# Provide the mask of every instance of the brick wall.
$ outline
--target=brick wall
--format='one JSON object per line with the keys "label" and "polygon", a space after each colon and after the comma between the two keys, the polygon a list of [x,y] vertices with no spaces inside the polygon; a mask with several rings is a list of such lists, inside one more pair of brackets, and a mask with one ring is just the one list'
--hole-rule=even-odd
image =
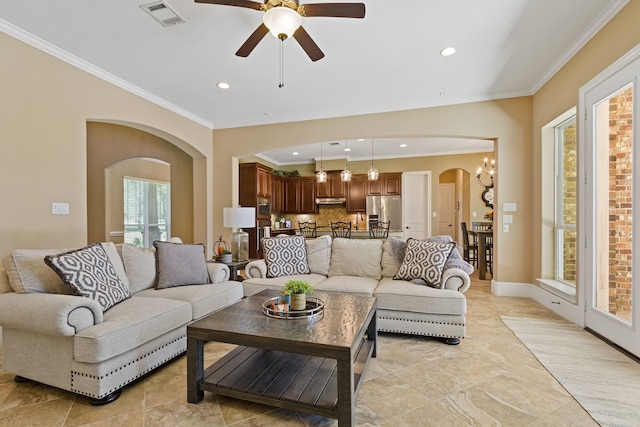
{"label": "brick wall", "polygon": [[632,214],[633,210],[632,187],[632,174],[633,170],[632,157],[632,101],[633,97],[632,88],[628,88],[609,99],[609,234],[609,310],[612,314],[631,311],[632,259]]}

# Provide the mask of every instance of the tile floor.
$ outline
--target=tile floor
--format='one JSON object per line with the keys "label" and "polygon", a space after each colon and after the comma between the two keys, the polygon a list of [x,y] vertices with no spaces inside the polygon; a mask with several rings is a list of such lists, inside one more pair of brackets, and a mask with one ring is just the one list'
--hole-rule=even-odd
{"label": "tile floor", "polygon": [[[468,295],[467,337],[457,346],[448,346],[429,338],[383,334],[379,338],[378,358],[372,359],[359,395],[356,422],[357,426],[550,426],[585,426],[598,425],[545,369],[500,320],[501,315],[555,319],[556,315],[530,299],[495,297],[490,292],[490,282],[479,280],[475,277]],[[114,403],[100,407],[90,407],[86,398],[35,383],[14,384],[12,375],[0,370],[0,426],[306,426],[337,426],[335,420],[224,398],[217,398],[207,392],[203,401],[196,405],[186,403],[186,358],[182,356],[143,379],[125,388],[120,398]],[[211,363],[229,350],[229,345],[210,343],[206,347],[206,363]]]}

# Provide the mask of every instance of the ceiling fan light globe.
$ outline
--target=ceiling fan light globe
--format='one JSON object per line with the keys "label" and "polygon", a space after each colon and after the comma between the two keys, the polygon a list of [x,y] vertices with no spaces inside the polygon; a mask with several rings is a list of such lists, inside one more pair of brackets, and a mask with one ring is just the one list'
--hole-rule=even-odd
{"label": "ceiling fan light globe", "polygon": [[301,24],[301,16],[295,11],[287,7],[279,6],[278,7],[274,7],[266,11],[263,17],[263,23],[275,37],[281,40],[291,37],[300,26]]}

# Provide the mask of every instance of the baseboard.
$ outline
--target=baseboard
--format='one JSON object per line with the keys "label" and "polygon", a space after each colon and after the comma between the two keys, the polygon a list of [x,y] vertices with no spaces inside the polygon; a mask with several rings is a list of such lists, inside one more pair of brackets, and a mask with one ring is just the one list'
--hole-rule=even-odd
{"label": "baseboard", "polygon": [[491,293],[500,297],[517,297],[530,298],[569,321],[581,327],[584,327],[584,312],[583,308],[533,284],[508,282],[497,282],[492,280],[491,285]]}

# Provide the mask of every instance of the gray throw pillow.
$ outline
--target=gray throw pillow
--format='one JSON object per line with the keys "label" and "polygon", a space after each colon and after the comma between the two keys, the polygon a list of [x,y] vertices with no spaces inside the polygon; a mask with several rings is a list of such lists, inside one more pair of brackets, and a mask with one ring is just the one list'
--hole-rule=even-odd
{"label": "gray throw pillow", "polygon": [[158,241],[154,241],[156,261],[156,289],[161,289],[179,286],[207,284],[211,282],[207,269],[205,248],[204,244],[183,244]]}
{"label": "gray throw pillow", "polygon": [[90,298],[98,302],[104,311],[130,297],[130,293],[126,285],[122,282],[102,245],[97,242],[86,247],[56,255],[49,255],[44,258],[45,263],[58,274],[62,281],[70,287],[74,295]]}
{"label": "gray throw pillow", "polygon": [[310,270],[308,265],[306,248],[304,236],[281,236],[279,237],[262,239],[264,257],[267,269],[267,277],[271,278],[276,277],[305,274],[309,274]]}
{"label": "gray throw pillow", "polygon": [[394,279],[405,280],[410,281],[418,279],[424,280],[428,286],[439,288],[444,265],[451,252],[456,246],[455,242],[439,243],[431,241],[424,241],[411,238],[406,241],[404,260]]}

